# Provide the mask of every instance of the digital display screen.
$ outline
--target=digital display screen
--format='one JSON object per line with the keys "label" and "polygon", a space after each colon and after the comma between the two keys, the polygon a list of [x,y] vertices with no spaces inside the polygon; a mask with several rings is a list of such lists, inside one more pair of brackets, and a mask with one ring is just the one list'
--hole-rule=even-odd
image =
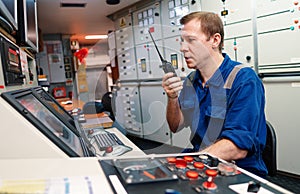
{"label": "digital display screen", "polygon": [[[42,99],[44,101],[54,109],[59,115],[59,116],[61,119],[65,119],[66,122],[72,125],[72,127],[76,128],[74,121],[74,119],[58,102],[48,93],[44,90],[41,88],[39,87],[35,89],[38,94]],[[77,131],[77,129],[73,129],[75,130]],[[79,134],[77,132],[75,133]]]}
{"label": "digital display screen", "polygon": [[221,16],[225,16],[228,15],[228,10],[225,10],[221,11]]}
{"label": "digital display screen", "polygon": [[29,94],[18,97],[16,100],[24,107],[38,120],[53,134],[57,137],[73,151],[79,155],[80,156],[84,156],[84,154],[80,141],[79,137],[60,120],[46,107],[31,93],[29,93]]}
{"label": "digital display screen", "polygon": [[142,59],[141,60],[141,66],[142,72],[146,72],[147,70],[146,63],[146,59],[144,58]]}
{"label": "digital display screen", "polygon": [[171,54],[171,60],[172,66],[176,69],[178,69],[178,61],[177,54]]}
{"label": "digital display screen", "polygon": [[8,51],[8,61],[9,59],[8,66],[8,70],[11,71],[15,72],[20,73],[21,71],[19,64],[20,63],[19,58],[19,53],[18,51],[11,48],[9,48]]}
{"label": "digital display screen", "polygon": [[23,75],[20,57],[20,52],[19,47],[12,42],[10,42],[10,40],[3,36],[0,36],[0,46],[1,50],[0,50],[3,73],[4,77],[5,85],[22,85],[24,82],[24,78],[25,76]]}
{"label": "digital display screen", "polygon": [[63,108],[58,105],[55,101],[55,99],[52,99],[48,93],[43,90],[42,90],[38,92],[41,97],[45,100],[46,100],[48,104],[54,108],[57,112],[65,118],[71,119],[72,118],[71,115],[69,115],[65,110],[64,112]]}
{"label": "digital display screen", "polygon": [[120,159],[114,161],[114,165],[121,176],[123,180],[127,184],[132,184],[149,182],[153,182],[171,180],[175,180],[179,177],[176,176],[159,161],[156,159]]}

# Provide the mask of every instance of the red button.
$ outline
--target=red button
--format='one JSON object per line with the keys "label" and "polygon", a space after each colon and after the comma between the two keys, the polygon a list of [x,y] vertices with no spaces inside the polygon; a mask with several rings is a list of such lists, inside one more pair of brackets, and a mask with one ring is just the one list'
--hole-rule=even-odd
{"label": "red button", "polygon": [[199,175],[198,174],[196,171],[190,171],[192,170],[188,171],[187,170],[186,175],[187,177],[193,179],[197,179]]}
{"label": "red button", "polygon": [[181,159],[177,159],[176,162],[175,166],[178,168],[186,168],[187,164],[187,162],[185,160]]}
{"label": "red button", "polygon": [[217,171],[212,169],[207,169],[206,172],[207,177],[208,176],[215,177],[217,176]]}
{"label": "red button", "polygon": [[199,169],[203,169],[204,168],[204,164],[201,162],[196,162],[193,164],[195,168]]}
{"label": "red button", "polygon": [[195,159],[193,157],[189,156],[184,156],[184,160],[187,162],[191,162]]}
{"label": "red button", "polygon": [[176,158],[172,157],[168,157],[167,159],[168,163],[176,163]]}

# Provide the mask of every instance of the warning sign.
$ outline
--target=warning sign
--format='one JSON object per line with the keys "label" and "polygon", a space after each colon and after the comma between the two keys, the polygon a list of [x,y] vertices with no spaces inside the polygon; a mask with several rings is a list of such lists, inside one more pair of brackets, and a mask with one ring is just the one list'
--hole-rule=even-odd
{"label": "warning sign", "polygon": [[125,27],[126,26],[126,22],[125,17],[122,17],[120,20],[120,27]]}

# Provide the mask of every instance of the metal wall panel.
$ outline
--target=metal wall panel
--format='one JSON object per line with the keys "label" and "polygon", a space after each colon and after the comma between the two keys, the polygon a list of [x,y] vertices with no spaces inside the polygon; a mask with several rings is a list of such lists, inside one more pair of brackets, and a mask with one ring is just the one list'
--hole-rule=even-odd
{"label": "metal wall panel", "polygon": [[[148,42],[150,43],[146,43],[136,46],[136,58],[138,70],[138,76],[139,80],[154,79],[161,79],[164,73],[162,68],[160,59],[158,54],[152,42]],[[157,46],[162,55],[163,54],[163,50],[162,41],[156,41]]]}
{"label": "metal wall panel", "polygon": [[299,155],[299,142],[300,132],[299,128],[300,124],[299,115],[300,106],[299,102],[300,96],[300,79],[298,78],[294,81],[285,81],[279,78],[273,81],[269,81],[265,78],[265,86],[267,103],[266,104],[266,116],[275,129],[277,137],[277,165],[279,170],[288,172],[296,174],[300,174]]}
{"label": "metal wall panel", "polygon": [[135,55],[134,45],[132,24],[130,15],[126,15],[126,16],[120,18],[115,22],[117,27],[117,29],[115,33],[116,43],[116,51],[119,68],[119,76],[120,80],[130,80],[137,79],[137,77]]}
{"label": "metal wall panel", "polygon": [[165,117],[166,113],[166,104],[167,98],[165,93],[162,87],[160,82],[151,82],[153,83],[147,82],[149,83],[142,83],[140,87],[141,97],[141,106],[142,110],[143,124],[144,138],[157,141],[162,143],[171,144],[170,131]]}
{"label": "metal wall panel", "polygon": [[116,119],[122,127],[128,131],[128,133],[141,137],[143,136],[142,123],[140,108],[139,88],[137,84],[131,83],[125,83],[127,84],[122,84],[120,88],[116,91],[115,92],[115,100],[114,98],[115,106],[115,115]]}

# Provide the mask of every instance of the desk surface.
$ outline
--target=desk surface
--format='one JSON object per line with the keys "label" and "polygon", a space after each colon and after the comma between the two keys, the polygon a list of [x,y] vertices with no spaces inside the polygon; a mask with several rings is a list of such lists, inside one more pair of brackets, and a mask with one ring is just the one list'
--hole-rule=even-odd
{"label": "desk surface", "polygon": [[103,113],[100,113],[96,114],[85,114],[85,117],[86,121],[82,123],[81,123],[84,128],[90,128],[97,127],[101,126],[105,128],[109,128],[112,127],[113,123],[113,122],[109,116],[107,114]]}
{"label": "desk surface", "polygon": [[113,193],[101,167],[100,166],[97,158],[71,158],[69,159],[16,159],[0,160],[0,170],[1,174],[0,181],[0,193],[51,193],[62,194],[66,193],[65,189],[67,185],[70,193],[79,193],[83,194],[88,193],[100,194],[105,193],[109,194]]}
{"label": "desk surface", "polygon": [[[80,194],[88,194],[92,193],[97,194],[111,194],[113,192],[99,163],[99,159],[108,158],[106,157],[84,157],[86,158],[50,159],[6,159],[0,160],[0,193],[47,193],[64,194],[66,193],[65,188],[68,187],[71,194],[77,193]],[[124,144],[131,147],[132,151],[125,153],[122,157],[146,156],[145,153],[134,144],[116,128],[105,129],[111,133],[115,133]]]}
{"label": "desk surface", "polygon": [[[81,124],[86,128],[98,127],[101,126],[105,128],[108,128],[112,126],[113,122],[110,118],[106,113],[100,113],[96,114],[85,114],[84,116],[86,120],[87,121]],[[71,100],[69,99],[56,99],[64,109],[70,112],[71,111],[76,108],[80,108],[82,110],[83,105],[86,103],[80,100],[72,99],[72,104],[64,104],[64,102],[69,101]]]}
{"label": "desk surface", "polygon": [[[70,111],[71,111],[76,108],[78,108],[82,109],[82,108],[84,105],[86,103],[80,100],[75,99],[63,98],[57,98],[59,99],[55,99],[60,103],[61,106],[65,108],[65,110]],[[64,103],[68,101],[69,101],[73,102],[70,104],[66,104]]]}

